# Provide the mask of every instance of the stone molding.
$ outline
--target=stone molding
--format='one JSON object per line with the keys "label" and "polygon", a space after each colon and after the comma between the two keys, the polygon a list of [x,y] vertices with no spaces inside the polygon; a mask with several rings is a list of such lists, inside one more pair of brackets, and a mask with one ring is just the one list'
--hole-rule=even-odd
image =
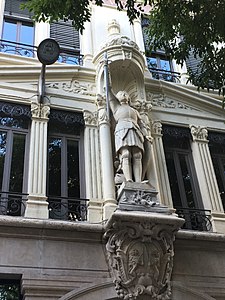
{"label": "stone molding", "polygon": [[173,216],[162,216],[158,213],[122,212],[117,211],[110,220],[106,229],[105,237],[107,240],[106,248],[107,252],[107,259],[119,299],[130,300],[142,299],[143,296],[148,296],[150,300],[162,300],[171,299],[171,294],[170,279],[173,266],[173,260],[174,252],[173,243],[176,232],[183,222],[183,220]]}
{"label": "stone molding", "polygon": [[190,125],[189,127],[191,131],[191,134],[194,142],[195,141],[208,142],[207,138],[208,136],[208,131],[206,127],[202,126],[200,126]]}
{"label": "stone molding", "polygon": [[91,96],[95,96],[95,85],[93,84],[82,82],[82,83],[76,80],[71,80],[73,81],[64,82],[60,82],[46,83],[46,88],[48,88],[59,89],[69,93],[79,94],[84,95]]}
{"label": "stone molding", "polygon": [[116,37],[111,40],[105,44],[104,43],[103,49],[108,48],[114,46],[126,46],[130,47],[139,51],[139,48],[137,44],[126,36],[118,36],[120,37]]}
{"label": "stone molding", "polygon": [[171,99],[167,98],[164,94],[154,94],[150,92],[147,92],[147,99],[151,104],[154,107],[166,108],[173,109],[192,110],[198,111],[197,110],[181,102]]}

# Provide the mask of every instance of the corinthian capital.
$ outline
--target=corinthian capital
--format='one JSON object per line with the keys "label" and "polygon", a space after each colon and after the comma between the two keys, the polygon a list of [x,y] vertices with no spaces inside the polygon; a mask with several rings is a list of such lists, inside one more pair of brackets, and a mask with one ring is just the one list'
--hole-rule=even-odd
{"label": "corinthian capital", "polygon": [[32,103],[31,106],[31,110],[32,118],[47,119],[48,119],[48,115],[50,114],[50,109],[49,105],[45,105],[37,103]]}
{"label": "corinthian capital", "polygon": [[190,126],[191,134],[194,142],[195,141],[197,140],[206,142],[208,141],[207,139],[208,135],[208,131],[206,127],[200,126],[190,125],[189,128]]}

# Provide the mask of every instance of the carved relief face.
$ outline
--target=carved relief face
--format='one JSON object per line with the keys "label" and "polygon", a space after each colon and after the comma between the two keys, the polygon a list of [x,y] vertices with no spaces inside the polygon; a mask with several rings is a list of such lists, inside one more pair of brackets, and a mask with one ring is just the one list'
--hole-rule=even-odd
{"label": "carved relief face", "polygon": [[128,104],[129,102],[129,96],[127,92],[123,91],[119,91],[116,95],[117,98],[121,104],[125,103]]}

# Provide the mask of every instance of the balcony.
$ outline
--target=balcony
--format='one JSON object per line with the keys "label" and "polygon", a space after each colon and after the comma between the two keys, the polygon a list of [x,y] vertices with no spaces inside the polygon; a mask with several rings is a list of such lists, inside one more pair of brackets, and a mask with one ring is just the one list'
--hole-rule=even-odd
{"label": "balcony", "polygon": [[26,208],[27,194],[19,193],[7,192],[1,191],[0,194],[0,215],[16,216],[20,216],[24,215],[25,209]]}
{"label": "balcony", "polygon": [[183,229],[193,230],[200,231],[211,231],[212,229],[212,224],[210,219],[211,217],[211,211],[209,210],[196,209],[184,208],[176,208],[176,212],[178,216],[185,219],[185,222],[182,228]]}
{"label": "balcony", "polygon": [[[0,52],[8,54],[16,55],[30,58],[34,58],[37,57],[37,47],[25,44],[12,42],[10,41],[4,40],[0,40]],[[78,53],[72,50],[65,49],[61,49],[60,55],[58,61],[58,62],[73,65],[82,65],[83,61],[82,60],[82,56]]]}
{"label": "balcony", "polygon": [[49,217],[50,219],[54,219],[72,221],[86,221],[87,219],[87,199],[65,198],[67,197],[53,197],[49,196],[47,202],[48,200],[49,206]]}

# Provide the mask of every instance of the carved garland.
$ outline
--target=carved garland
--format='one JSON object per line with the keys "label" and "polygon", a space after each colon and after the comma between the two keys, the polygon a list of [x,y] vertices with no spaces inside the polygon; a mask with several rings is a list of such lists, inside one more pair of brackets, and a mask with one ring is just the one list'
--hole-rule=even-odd
{"label": "carved garland", "polygon": [[142,295],[149,295],[151,300],[164,300],[171,299],[171,294],[170,279],[172,270],[174,253],[173,246],[174,235],[176,230],[172,227],[174,226],[144,222],[140,223],[124,222],[115,222],[110,230],[108,230],[105,235],[108,239],[106,247],[110,267],[116,288],[117,293],[119,298],[126,300],[133,300],[137,299]]}

